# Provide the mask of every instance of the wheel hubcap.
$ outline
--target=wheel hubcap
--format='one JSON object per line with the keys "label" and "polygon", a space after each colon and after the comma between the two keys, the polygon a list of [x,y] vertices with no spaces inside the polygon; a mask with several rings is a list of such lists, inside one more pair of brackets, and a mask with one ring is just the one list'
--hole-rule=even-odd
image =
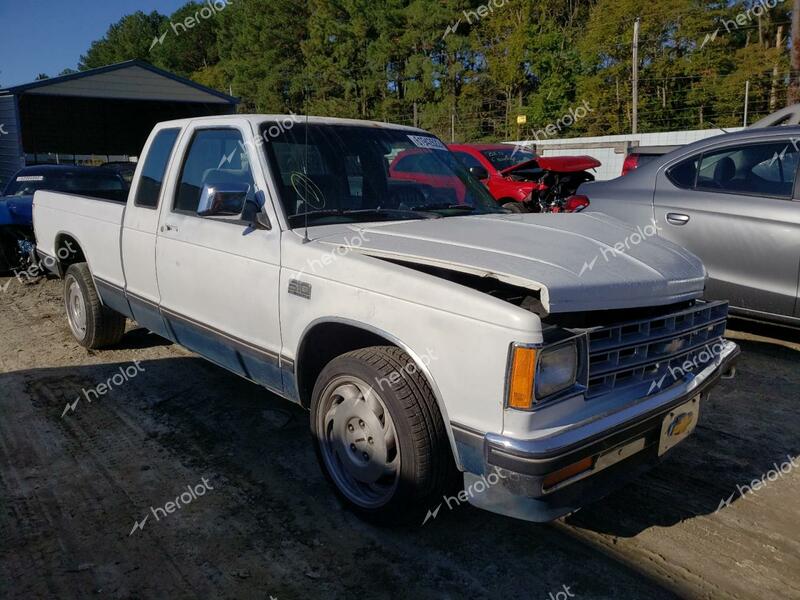
{"label": "wheel hubcap", "polygon": [[381,506],[390,500],[398,484],[400,469],[400,454],[395,427],[386,405],[373,388],[358,378],[348,376],[335,379],[328,385],[323,393],[323,404],[318,416],[318,429],[321,433],[321,445],[323,457],[330,473],[340,490],[357,505],[368,508]]}
{"label": "wheel hubcap", "polygon": [[78,283],[73,278],[68,285],[66,297],[66,310],[70,327],[74,335],[79,339],[84,339],[86,332],[86,309],[84,300]]}

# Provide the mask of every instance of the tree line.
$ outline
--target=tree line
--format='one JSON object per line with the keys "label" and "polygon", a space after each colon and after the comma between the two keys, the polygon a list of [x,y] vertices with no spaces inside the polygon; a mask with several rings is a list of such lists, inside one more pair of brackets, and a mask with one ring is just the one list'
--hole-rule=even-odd
{"label": "tree line", "polygon": [[415,124],[457,141],[504,140],[540,135],[579,107],[589,107],[566,128],[558,127],[557,137],[630,133],[632,122],[632,54],[634,23],[639,19],[639,95],[638,128],[640,132],[735,126],[743,123],[746,87],[750,121],[784,106],[792,76],[788,53],[791,11],[791,0],[674,0],[645,3],[635,0],[299,0],[208,0],[206,4],[190,2],[172,14],[134,12],[112,25],[104,37],[92,43],[76,67],[83,70],[137,58],[240,98],[242,112],[305,113]]}

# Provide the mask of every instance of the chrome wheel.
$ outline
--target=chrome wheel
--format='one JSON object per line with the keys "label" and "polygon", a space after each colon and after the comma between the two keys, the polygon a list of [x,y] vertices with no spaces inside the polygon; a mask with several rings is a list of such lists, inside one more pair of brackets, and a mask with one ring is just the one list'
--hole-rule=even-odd
{"label": "chrome wheel", "polygon": [[322,392],[320,408],[316,416],[322,456],[328,471],[339,489],[351,501],[362,508],[376,508],[384,505],[392,498],[399,483],[400,469],[400,450],[395,426],[385,403],[374,389],[361,379],[350,375],[334,378]]}
{"label": "chrome wheel", "polygon": [[82,340],[86,337],[87,319],[87,313],[84,298],[77,280],[71,278],[68,283],[65,298],[68,321],[73,334],[78,340]]}

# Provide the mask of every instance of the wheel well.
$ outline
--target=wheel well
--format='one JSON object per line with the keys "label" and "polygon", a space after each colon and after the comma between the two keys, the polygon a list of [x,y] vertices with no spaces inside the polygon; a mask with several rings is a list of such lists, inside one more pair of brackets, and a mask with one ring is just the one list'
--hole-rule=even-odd
{"label": "wheel well", "polygon": [[320,323],[312,328],[303,339],[296,358],[296,373],[298,389],[301,404],[306,408],[310,407],[312,393],[316,381],[323,368],[336,357],[351,351],[372,346],[397,346],[394,343],[379,335],[353,325],[338,323]]}
{"label": "wheel well", "polygon": [[62,277],[70,265],[86,261],[84,253],[81,247],[75,239],[70,234],[59,234],[56,239],[54,251],[57,259],[60,274]]}

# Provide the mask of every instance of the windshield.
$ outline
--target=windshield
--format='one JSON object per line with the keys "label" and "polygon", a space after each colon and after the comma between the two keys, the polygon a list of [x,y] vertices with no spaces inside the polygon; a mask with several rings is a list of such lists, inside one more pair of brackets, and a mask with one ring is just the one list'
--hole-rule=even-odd
{"label": "windshield", "polygon": [[32,172],[23,170],[8,184],[5,194],[9,196],[24,196],[33,195],[35,191],[43,190],[70,193],[124,201],[126,187],[122,178],[113,172],[65,171]]}
{"label": "windshield", "polygon": [[517,149],[512,146],[507,149],[499,149],[485,150],[481,152],[486,159],[499,171],[501,171],[527,161],[533,160],[536,156],[529,151]]}
{"label": "windshield", "polygon": [[503,212],[482,184],[472,177],[441,141],[431,135],[388,128],[357,125],[295,124],[290,128],[284,128],[276,123],[266,123],[262,127],[265,151],[280,190],[280,198],[292,228],[300,227],[308,220],[310,226],[343,222],[432,218]]}

